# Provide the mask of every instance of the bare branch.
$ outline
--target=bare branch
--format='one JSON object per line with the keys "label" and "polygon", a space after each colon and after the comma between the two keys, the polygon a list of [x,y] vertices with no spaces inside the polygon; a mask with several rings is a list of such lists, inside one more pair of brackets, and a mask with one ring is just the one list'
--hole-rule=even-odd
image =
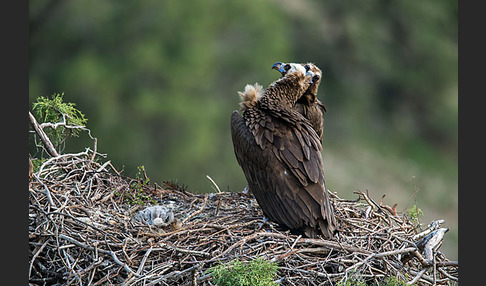
{"label": "bare branch", "polygon": [[[194,194],[174,188],[165,189],[157,185],[133,188],[134,179],[117,174],[109,160],[99,163],[96,156],[104,156],[87,148],[85,152],[66,154],[48,159],[34,176],[29,188],[29,240],[32,258],[29,263],[30,278],[32,285],[48,277],[54,277],[55,281],[83,285],[211,285],[212,276],[208,271],[211,267],[237,258],[244,262],[260,257],[278,263],[279,282],[286,285],[335,285],[358,276],[369,284],[382,282],[385,277],[390,276],[430,284],[449,284],[458,280],[458,262],[448,260],[438,249],[447,232],[440,228],[441,220],[430,224],[431,231],[425,231],[417,236],[416,226],[403,214],[392,215],[382,206],[374,201],[368,192],[361,193],[358,200],[342,200],[335,194],[330,196],[340,228],[338,234],[332,240],[307,238],[290,232],[269,221],[263,220],[263,213],[253,196],[241,193],[217,192],[210,194]],[[172,210],[176,221],[185,223],[181,226],[175,224],[157,228],[132,219],[135,207],[156,202]]]}
{"label": "bare branch", "polygon": [[42,127],[40,127],[35,118],[29,110],[29,116],[30,122],[35,131],[39,136],[45,147],[47,152],[51,157],[55,157],[59,156],[58,152],[56,151],[54,146],[48,137],[43,130]]}

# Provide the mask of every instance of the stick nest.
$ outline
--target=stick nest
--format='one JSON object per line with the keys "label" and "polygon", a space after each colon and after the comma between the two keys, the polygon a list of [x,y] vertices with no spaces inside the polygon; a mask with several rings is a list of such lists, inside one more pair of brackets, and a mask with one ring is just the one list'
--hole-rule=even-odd
{"label": "stick nest", "polygon": [[[339,234],[331,240],[311,239],[292,234],[273,223],[264,220],[261,210],[251,194],[224,192],[205,194],[193,194],[174,183],[152,184],[145,178],[130,178],[120,175],[108,161],[103,164],[98,162],[103,155],[87,149],[84,153],[59,155],[46,161],[32,177],[29,187],[29,280],[31,285],[213,285],[208,268],[233,260],[249,261],[259,257],[276,262],[278,266],[276,282],[283,285],[344,285],[348,282],[357,281],[380,284],[388,277],[418,285],[452,285],[458,282],[458,263],[447,259],[438,249],[447,229],[440,228],[441,219],[422,229],[405,215],[397,214],[395,209],[373,201],[368,193],[356,192],[358,196],[354,201],[341,199],[335,194],[330,194],[340,228]],[[135,214],[146,207],[160,205],[172,209],[175,219],[169,226],[157,227],[133,219]]]}

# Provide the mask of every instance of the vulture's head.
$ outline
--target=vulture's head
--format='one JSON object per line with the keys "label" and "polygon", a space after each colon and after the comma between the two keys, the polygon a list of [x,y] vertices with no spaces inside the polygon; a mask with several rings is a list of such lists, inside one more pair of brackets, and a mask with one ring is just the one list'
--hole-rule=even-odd
{"label": "vulture's head", "polygon": [[292,63],[288,63],[276,62],[271,68],[280,72],[283,78],[299,66],[305,67],[306,75],[311,76],[311,83],[306,91],[303,96],[302,100],[306,99],[309,103],[313,103],[317,97],[317,92],[322,76],[322,72],[315,64],[311,63],[300,64]]}
{"label": "vulture's head", "polygon": [[314,80],[316,80],[319,78],[316,78],[314,72],[310,70],[310,68],[298,63],[286,63],[276,62],[272,67],[272,69],[274,69],[280,72],[282,76],[282,78],[287,77],[293,75],[305,75],[306,81],[306,83],[310,85],[309,86],[314,84]]}
{"label": "vulture's head", "polygon": [[312,71],[311,73],[310,67],[305,67],[304,65],[297,63],[288,63],[276,62],[272,67],[272,69],[274,69],[280,72],[282,76],[283,77],[295,72],[300,71],[304,72],[306,76],[313,76]]}
{"label": "vulture's head", "polygon": [[303,66],[305,67],[306,71],[311,72],[314,74],[312,78],[312,83],[309,87],[307,91],[307,93],[309,93],[313,96],[315,97],[317,95],[317,91],[321,81],[322,77],[322,72],[315,64],[311,63],[308,63]]}

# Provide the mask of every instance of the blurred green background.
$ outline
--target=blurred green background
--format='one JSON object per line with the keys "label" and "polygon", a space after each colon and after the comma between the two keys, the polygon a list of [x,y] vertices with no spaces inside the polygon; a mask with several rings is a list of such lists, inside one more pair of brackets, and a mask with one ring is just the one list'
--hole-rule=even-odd
{"label": "blurred green background", "polygon": [[[126,175],[134,176],[142,164],[153,182],[176,181],[194,192],[213,192],[213,185],[205,176],[210,176],[222,190],[241,191],[247,183],[234,155],[230,133],[230,113],[238,107],[238,93],[246,84],[258,82],[266,87],[280,75],[270,67],[276,62],[313,62],[322,68],[324,77],[317,96],[327,105],[323,156],[327,187],[344,198],[357,198],[353,191],[367,189],[377,202],[385,194],[384,204],[398,203],[398,211],[405,211],[416,203],[423,211],[422,223],[426,224],[435,219],[444,218],[450,230],[441,249],[450,259],[457,259],[458,141],[458,30],[457,1],[444,0],[416,1],[397,0],[339,1],[246,0],[242,1],[203,0],[189,1],[30,1],[29,107],[39,97],[64,92],[65,102],[73,102],[88,118],[88,127],[98,139],[98,151],[107,154],[114,165]],[[67,141],[64,152],[81,151],[94,144],[86,135]]]}

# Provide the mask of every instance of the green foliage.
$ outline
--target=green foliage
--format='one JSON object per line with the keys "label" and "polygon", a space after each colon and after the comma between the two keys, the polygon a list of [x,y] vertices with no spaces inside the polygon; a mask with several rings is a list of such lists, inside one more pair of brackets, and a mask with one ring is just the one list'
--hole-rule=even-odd
{"label": "green foliage", "polygon": [[259,257],[247,263],[241,262],[237,258],[226,264],[220,264],[211,268],[208,270],[213,276],[212,282],[219,286],[264,286],[277,285],[274,281],[278,268],[277,263],[264,260],[263,258]]}
{"label": "green foliage", "polygon": [[[135,177],[135,181],[131,183],[130,188],[130,192],[123,193],[123,196],[127,204],[132,205],[140,205],[144,206],[148,204],[153,204],[158,202],[148,194],[146,192],[144,189],[149,184],[150,180],[146,175],[144,166],[138,166],[138,171]],[[118,195],[120,194],[115,194]]]}
{"label": "green foliage", "polygon": [[[82,112],[75,108],[75,103],[67,102],[66,104],[63,100],[64,93],[52,94],[51,98],[41,96],[37,98],[36,102],[33,103],[32,108],[36,114],[36,118],[39,123],[59,123],[65,121],[66,125],[73,126],[85,126],[87,121],[84,114]],[[80,129],[65,128],[65,127],[61,125],[56,128],[45,128],[44,131],[54,145],[59,148],[62,143],[70,136],[78,136]]]}
{"label": "green foliage", "polygon": [[401,280],[394,276],[387,276],[381,284],[380,282],[380,285],[387,286],[406,286],[407,284],[405,281]]}
{"label": "green foliage", "polygon": [[423,212],[420,208],[417,207],[417,205],[413,205],[412,207],[407,210],[407,214],[410,219],[417,224],[420,222],[419,220],[421,216],[423,216],[424,213]]}
{"label": "green foliage", "polygon": [[[158,202],[145,192],[142,188],[136,188],[138,187],[132,185],[130,190],[135,192],[131,193],[124,193],[123,196],[127,204],[132,206],[135,205],[139,205],[144,206],[156,203]],[[117,196],[120,194],[116,194]]]}
{"label": "green foliage", "polygon": [[[382,281],[377,282],[372,279],[371,278],[369,283],[364,279],[360,272],[354,271],[347,277],[347,279],[340,280],[337,284],[337,286],[364,286],[368,285],[381,286],[403,286],[407,285],[406,281],[401,280],[398,278],[394,276],[389,276],[385,277]],[[373,281],[375,282],[370,282]]]}
{"label": "green foliage", "polygon": [[360,272],[354,271],[353,271],[349,274],[350,275],[337,283],[337,286],[365,286],[367,285],[365,280],[362,276]]}
{"label": "green foliage", "polygon": [[34,173],[39,171],[39,170],[41,166],[47,159],[45,158],[32,158],[31,160],[33,167],[33,171]]}
{"label": "green foliage", "polygon": [[149,184],[150,182],[150,180],[146,174],[145,168],[146,167],[142,165],[137,167],[138,171],[135,177],[139,182],[139,184],[137,184],[137,187],[140,188]]}
{"label": "green foliage", "polygon": [[349,279],[344,282],[338,282],[337,286],[365,286],[367,285],[365,281],[362,279],[350,278],[352,279]]}
{"label": "green foliage", "polygon": [[420,217],[424,214],[422,210],[417,206],[416,196],[420,189],[418,187],[416,183],[416,177],[412,175],[413,185],[413,196],[415,203],[412,207],[408,209],[406,214],[411,221],[418,225],[420,222]]}

